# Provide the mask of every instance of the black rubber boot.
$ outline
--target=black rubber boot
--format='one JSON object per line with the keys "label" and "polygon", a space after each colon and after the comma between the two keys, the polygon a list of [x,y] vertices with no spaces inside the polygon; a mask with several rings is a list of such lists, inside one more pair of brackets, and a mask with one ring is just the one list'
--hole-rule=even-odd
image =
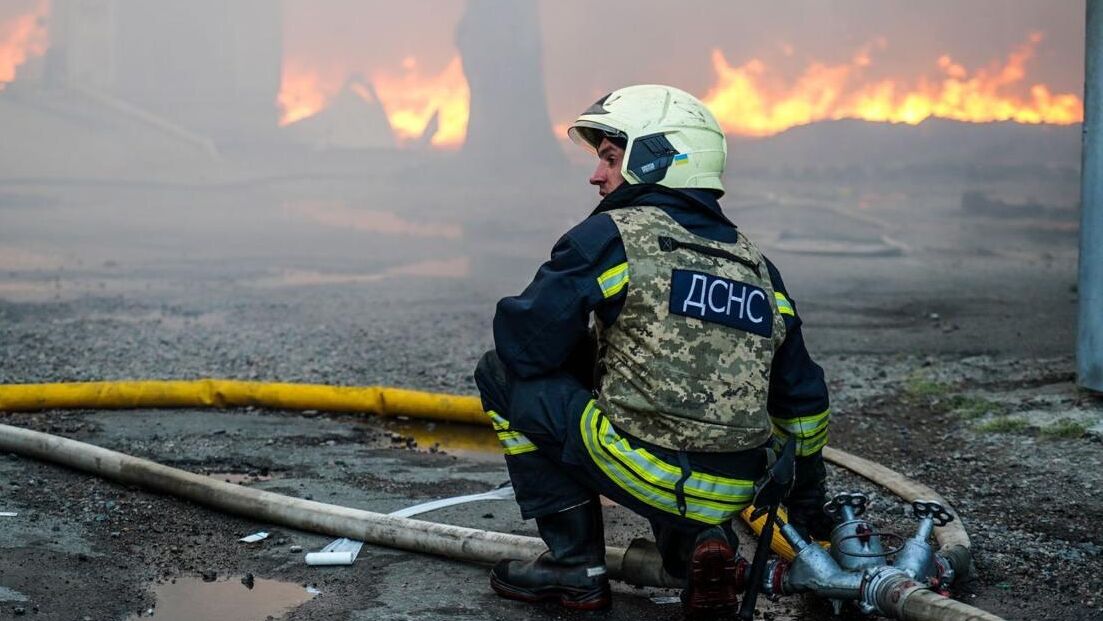
{"label": "black rubber boot", "polygon": [[527,602],[554,601],[567,608],[579,610],[601,610],[611,606],[611,593],[605,565],[605,551],[603,525],[600,504],[594,499],[582,505],[536,519],[539,532],[549,549],[534,561],[502,560],[491,570],[490,580],[493,590],[502,597]]}
{"label": "black rubber boot", "polygon": [[681,593],[686,617],[694,620],[717,619],[734,615],[738,604],[738,593],[737,574],[738,556],[724,530],[719,527],[710,527],[700,533],[696,539],[694,548],[690,556],[686,589]]}

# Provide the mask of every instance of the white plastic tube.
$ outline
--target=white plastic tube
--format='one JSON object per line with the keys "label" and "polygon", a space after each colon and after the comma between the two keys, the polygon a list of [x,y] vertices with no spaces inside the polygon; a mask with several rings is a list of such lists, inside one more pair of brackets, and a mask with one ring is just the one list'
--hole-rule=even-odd
{"label": "white plastic tube", "polygon": [[314,552],[305,554],[305,561],[307,565],[316,566],[352,565],[356,556],[353,552],[347,551],[340,551],[336,552]]}

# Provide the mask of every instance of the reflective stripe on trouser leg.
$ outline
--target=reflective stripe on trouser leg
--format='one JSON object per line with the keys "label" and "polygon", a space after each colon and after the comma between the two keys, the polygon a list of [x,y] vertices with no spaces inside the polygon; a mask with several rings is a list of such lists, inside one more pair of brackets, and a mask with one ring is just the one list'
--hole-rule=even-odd
{"label": "reflective stripe on trouser leg", "polygon": [[537,450],[536,445],[532,443],[529,439],[519,432],[510,430],[510,422],[492,410],[485,412],[490,417],[492,424],[506,455],[517,455]]}
{"label": "reflective stripe on trouser leg", "polygon": [[[686,478],[680,464],[668,464],[643,448],[632,447],[627,440],[619,435],[591,399],[587,404],[580,420],[580,433],[588,456],[608,480],[633,498],[653,508],[699,522],[717,525],[724,522],[751,503],[754,491],[754,482],[691,471]],[[679,507],[679,495],[684,499],[685,512]]]}
{"label": "reflective stripe on trouser leg", "polygon": [[537,518],[575,506],[588,500],[594,493],[575,481],[564,468],[550,457],[557,451],[542,451],[524,434],[511,429],[509,421],[493,410],[487,412],[504,450],[506,464],[515,493],[515,497],[523,519]]}

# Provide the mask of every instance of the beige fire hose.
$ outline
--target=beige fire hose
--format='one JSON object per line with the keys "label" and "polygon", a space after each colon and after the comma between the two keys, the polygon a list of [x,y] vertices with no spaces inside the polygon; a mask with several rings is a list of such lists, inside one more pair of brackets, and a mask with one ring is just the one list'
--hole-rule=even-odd
{"label": "beige fire hose", "polygon": [[[248,517],[255,520],[328,535],[345,537],[383,546],[478,563],[492,563],[505,558],[534,558],[547,548],[540,539],[405,518],[297,498],[229,483],[67,438],[6,425],[0,425],[0,450],[59,464],[128,485],[133,485],[182,498],[216,509]],[[668,587],[677,586],[661,570],[661,560],[654,546],[634,545],[627,548],[607,547],[607,566],[612,577],[635,585]]]}
{"label": "beige fire hose", "polygon": [[[0,424],[0,449],[60,464],[125,483],[179,496],[214,508],[286,526],[408,550],[486,564],[503,558],[534,557],[546,547],[537,539],[408,519],[299,499],[225,483],[77,441]],[[365,412],[380,415],[420,417],[459,422],[488,424],[477,398],[376,387],[340,387],[205,379],[192,381],[151,381],[50,384],[0,385],[0,411],[21,411],[63,408],[207,407],[260,406],[291,409]],[[999,620],[993,615],[919,587],[902,590],[893,601],[896,618],[919,621]],[[660,570],[661,562],[653,544],[639,540],[626,549],[609,547],[606,558],[612,578],[642,586],[678,586]],[[877,463],[829,447],[824,450],[825,458],[891,490],[908,502],[919,498],[945,501],[933,490]],[[970,567],[969,539],[959,519],[934,531],[942,554],[953,558],[955,568]],[[791,559],[792,550],[774,548]]]}

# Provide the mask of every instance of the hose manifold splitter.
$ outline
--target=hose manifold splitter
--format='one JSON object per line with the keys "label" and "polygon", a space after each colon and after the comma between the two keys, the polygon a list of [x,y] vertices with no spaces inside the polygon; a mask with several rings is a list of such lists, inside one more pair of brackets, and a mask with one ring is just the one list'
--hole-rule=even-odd
{"label": "hose manifold splitter", "polygon": [[[768,561],[759,585],[759,592],[771,596],[809,592],[831,600],[837,615],[845,602],[854,602],[862,612],[902,619],[902,602],[913,590],[932,590],[945,594],[956,574],[951,559],[936,552],[928,542],[935,527],[950,523],[955,518],[938,501],[918,500],[911,503],[913,514],[920,521],[916,534],[909,540],[892,533],[878,532],[862,517],[869,499],[863,493],[839,493],[823,509],[836,520],[830,538],[830,551],[805,540],[793,526],[777,521],[782,534],[797,554],[790,562],[775,558]],[[883,540],[892,540],[897,544],[886,550]]]}

